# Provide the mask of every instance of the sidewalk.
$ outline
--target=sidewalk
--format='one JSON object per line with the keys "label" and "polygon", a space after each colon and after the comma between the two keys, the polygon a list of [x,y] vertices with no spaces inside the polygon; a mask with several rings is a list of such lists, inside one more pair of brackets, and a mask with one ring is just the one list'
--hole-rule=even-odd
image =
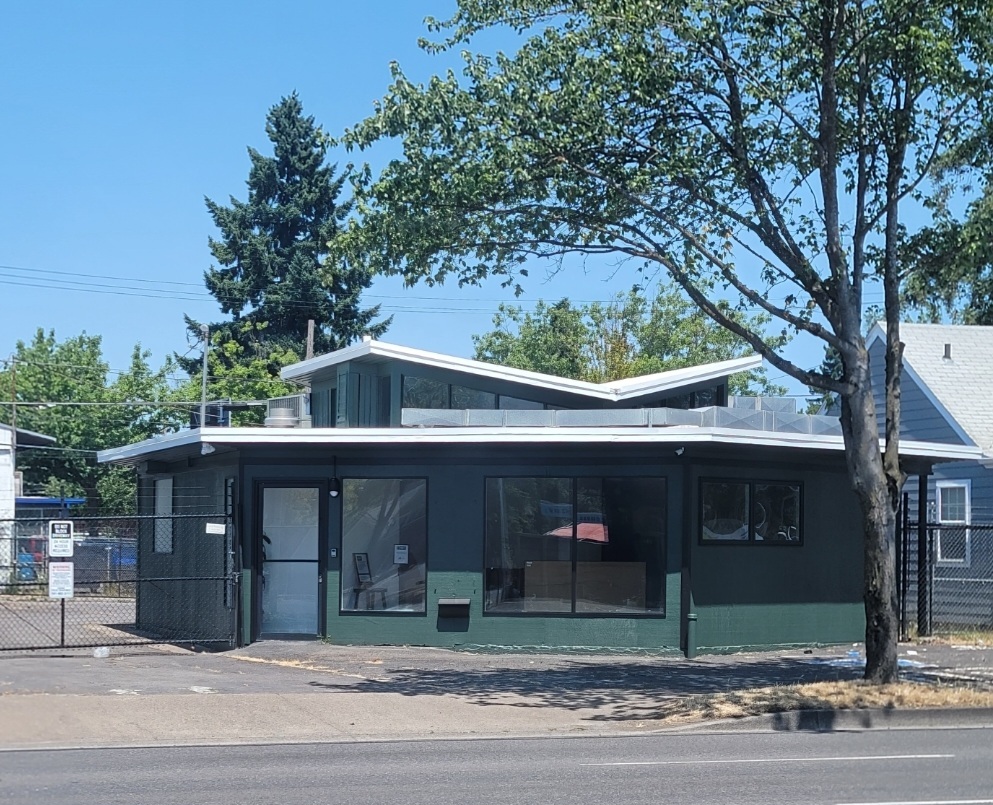
{"label": "sidewalk", "polygon": [[[858,678],[860,670],[845,648],[703,657],[699,659],[629,655],[583,655],[485,654],[424,648],[331,646],[323,643],[270,641],[222,654],[196,653],[167,646],[112,649],[109,659],[97,659],[85,651],[0,657],[0,748],[385,740],[394,739],[637,733],[659,729],[652,717],[657,703],[664,698],[793,682]],[[993,649],[932,646],[901,647],[901,660],[908,678],[962,677],[993,687]]]}

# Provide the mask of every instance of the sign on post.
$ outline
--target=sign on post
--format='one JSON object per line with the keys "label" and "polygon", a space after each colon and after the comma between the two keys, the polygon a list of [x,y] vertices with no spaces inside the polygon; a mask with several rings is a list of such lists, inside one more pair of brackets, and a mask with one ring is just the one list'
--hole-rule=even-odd
{"label": "sign on post", "polygon": [[49,562],[48,570],[49,598],[58,599],[72,598],[74,591],[74,562]]}
{"label": "sign on post", "polygon": [[49,557],[73,557],[73,521],[51,521],[49,524],[49,530],[48,553]]}

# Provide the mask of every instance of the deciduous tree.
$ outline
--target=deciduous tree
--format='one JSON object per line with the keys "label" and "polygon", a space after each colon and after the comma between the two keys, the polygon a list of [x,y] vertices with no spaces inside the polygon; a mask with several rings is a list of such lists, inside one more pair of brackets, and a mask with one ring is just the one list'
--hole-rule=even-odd
{"label": "deciduous tree", "polygon": [[[664,288],[651,300],[637,290],[617,295],[606,303],[596,302],[574,307],[566,298],[550,305],[540,301],[531,313],[519,306],[501,305],[493,320],[494,330],[473,337],[477,359],[565,377],[572,377],[598,383],[735,358],[751,352],[748,344],[709,318],[676,288]],[[767,382],[764,369],[735,375],[729,379],[732,394],[785,394],[787,389]],[[764,321],[755,320],[750,325],[760,330]]]}
{"label": "deciduous tree", "polygon": [[[896,513],[905,476],[899,458],[901,344],[900,249],[906,202],[927,189],[933,166],[988,124],[993,69],[993,8],[984,0],[460,0],[452,20],[429,23],[438,41],[424,46],[433,51],[465,47],[478,34],[496,29],[517,37],[514,54],[464,54],[464,69],[416,85],[394,65],[394,81],[371,117],[345,134],[347,143],[359,147],[398,137],[403,153],[362,187],[361,216],[340,246],[364,257],[371,269],[403,272],[409,280],[476,282],[492,274],[513,285],[534,257],[561,259],[573,254],[629,259],[647,271],[666,271],[702,310],[762,354],[770,365],[808,385],[839,394],[849,476],[863,516],[867,679],[884,683],[897,678],[897,630],[894,562]],[[843,367],[840,379],[794,363],[764,337],[719,304],[722,296],[736,308],[761,310],[792,330],[836,349]],[[882,287],[887,331],[883,423],[878,423],[861,321],[868,284]]]}
{"label": "deciduous tree", "polygon": [[38,330],[31,342],[18,342],[13,357],[15,365],[0,372],[0,398],[9,402],[2,409],[5,422],[11,423],[12,395],[17,395],[17,426],[55,437],[55,447],[20,450],[17,461],[28,491],[55,496],[86,496],[89,508],[105,513],[133,512],[136,504],[134,475],[129,469],[97,465],[95,451],[138,442],[179,423],[183,417],[166,403],[171,393],[167,376],[168,366],[155,372],[148,364],[149,353],[135,346],[128,369],[112,374],[102,354],[101,337],[83,334],[58,342],[54,331]]}

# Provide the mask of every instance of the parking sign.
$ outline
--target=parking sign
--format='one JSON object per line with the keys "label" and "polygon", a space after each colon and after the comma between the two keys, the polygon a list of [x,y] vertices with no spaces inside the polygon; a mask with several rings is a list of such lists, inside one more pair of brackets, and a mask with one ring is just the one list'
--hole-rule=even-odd
{"label": "parking sign", "polygon": [[70,521],[51,521],[49,524],[49,530],[48,553],[49,557],[73,557],[73,523]]}

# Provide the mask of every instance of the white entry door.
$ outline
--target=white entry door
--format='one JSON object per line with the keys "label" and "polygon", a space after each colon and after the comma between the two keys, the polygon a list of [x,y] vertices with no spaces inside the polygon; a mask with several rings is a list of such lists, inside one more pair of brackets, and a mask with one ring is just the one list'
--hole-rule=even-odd
{"label": "white entry door", "polygon": [[320,534],[320,489],[316,487],[264,487],[263,491],[261,549],[262,568],[261,633],[270,634],[319,635],[320,582],[319,550]]}

